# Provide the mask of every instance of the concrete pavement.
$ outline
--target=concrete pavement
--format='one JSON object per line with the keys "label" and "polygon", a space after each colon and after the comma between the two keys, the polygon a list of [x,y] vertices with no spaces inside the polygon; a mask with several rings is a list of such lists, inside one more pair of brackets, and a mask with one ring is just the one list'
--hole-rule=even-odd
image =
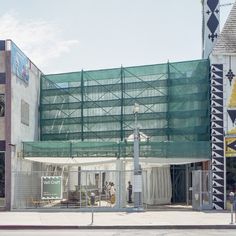
{"label": "concrete pavement", "polygon": [[[160,210],[158,211],[130,212],[131,213],[123,212],[94,212],[93,224],[91,224],[92,220],[92,213],[88,212],[28,212],[30,211],[22,212],[0,212],[0,229],[32,229],[36,228],[43,229],[56,229],[60,228],[69,229],[81,229],[100,228],[104,229],[115,228],[119,228],[128,229],[132,228],[136,229],[138,228],[146,229],[150,228],[169,229],[221,229],[229,229],[236,228],[236,223],[230,225],[231,219],[230,211],[188,211],[174,210],[172,211]],[[234,215],[234,223],[235,221],[235,213]]]}

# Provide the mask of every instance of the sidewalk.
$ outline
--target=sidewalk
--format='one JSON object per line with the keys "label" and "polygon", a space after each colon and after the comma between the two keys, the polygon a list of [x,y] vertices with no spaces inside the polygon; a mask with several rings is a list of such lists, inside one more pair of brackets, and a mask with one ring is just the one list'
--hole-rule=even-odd
{"label": "sidewalk", "polygon": [[141,228],[146,229],[150,228],[169,229],[195,229],[205,228],[208,229],[229,229],[236,228],[236,223],[230,225],[231,219],[230,211],[205,211],[201,212],[197,211],[166,211],[157,211],[135,212],[130,213],[124,212],[95,212],[93,223],[91,226],[92,218],[92,213],[88,212],[0,212],[0,229],[32,229],[36,228],[41,229],[56,229],[60,228],[69,229],[88,229],[92,228],[96,229],[100,228],[104,229],[115,228]]}

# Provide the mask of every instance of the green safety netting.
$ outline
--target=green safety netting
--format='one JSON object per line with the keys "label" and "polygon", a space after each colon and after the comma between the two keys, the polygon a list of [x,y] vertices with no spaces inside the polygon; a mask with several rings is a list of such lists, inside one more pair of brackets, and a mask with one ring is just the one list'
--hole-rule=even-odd
{"label": "green safety netting", "polygon": [[[148,137],[151,142],[154,142],[158,150],[162,150],[163,156],[172,155],[171,152],[180,153],[190,152],[197,153],[199,149],[204,148],[203,152],[209,156],[210,124],[210,95],[209,60],[198,60],[192,61],[132,67],[123,67],[119,68],[48,75],[43,75],[41,81],[41,97],[40,112],[41,141],[56,141],[77,140],[88,142],[91,147],[93,142],[124,142],[132,135],[134,127],[134,122],[133,107],[135,103],[139,104],[140,110],[138,114],[138,124],[140,131]],[[189,144],[183,145],[177,144],[176,148],[171,148],[176,141]],[[208,144],[202,146],[203,141]],[[153,152],[159,155],[159,151]],[[191,143],[195,143],[188,146]]]}
{"label": "green safety netting", "polygon": [[[40,142],[23,142],[23,154],[25,158],[30,157],[54,157],[61,158],[59,157],[78,158],[91,158],[95,157],[114,158],[133,158],[133,142],[103,142],[69,141],[42,141]],[[165,158],[199,158],[210,159],[209,152],[210,154],[210,143],[206,141],[192,142],[153,142],[150,141],[146,142],[140,142],[140,158],[156,158],[160,157]]]}

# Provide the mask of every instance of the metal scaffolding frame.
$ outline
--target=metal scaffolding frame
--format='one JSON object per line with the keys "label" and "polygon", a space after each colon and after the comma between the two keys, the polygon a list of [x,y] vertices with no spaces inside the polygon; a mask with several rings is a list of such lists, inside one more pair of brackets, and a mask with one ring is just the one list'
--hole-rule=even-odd
{"label": "metal scaffolding frame", "polygon": [[172,141],[210,141],[210,119],[209,110],[210,104],[209,95],[210,91],[209,72],[209,60],[198,60],[193,61],[172,63],[132,67],[123,67],[115,69],[108,69],[93,71],[84,71],[69,73],[49,75],[43,75],[41,83],[41,103],[40,107],[41,115],[40,121],[41,127],[41,141],[55,140],[108,141],[125,141],[133,132],[134,117],[132,111],[134,103],[140,104],[139,123],[140,130],[153,141],[157,142]]}

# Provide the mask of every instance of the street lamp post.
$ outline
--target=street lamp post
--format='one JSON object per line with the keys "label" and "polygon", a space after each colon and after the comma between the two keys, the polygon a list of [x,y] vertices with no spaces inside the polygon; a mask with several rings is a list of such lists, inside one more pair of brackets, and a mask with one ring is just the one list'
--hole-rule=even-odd
{"label": "street lamp post", "polygon": [[137,117],[139,110],[139,105],[136,103],[135,103],[133,112],[135,117],[134,137],[134,147],[133,145],[134,151],[134,208],[140,209],[142,206],[142,175],[141,168],[139,164],[139,143],[140,139],[139,130],[137,122]]}
{"label": "street lamp post", "polygon": [[234,198],[235,195],[234,192],[230,192],[229,194],[229,198],[231,205],[231,220],[230,224],[233,224],[233,212]]}

